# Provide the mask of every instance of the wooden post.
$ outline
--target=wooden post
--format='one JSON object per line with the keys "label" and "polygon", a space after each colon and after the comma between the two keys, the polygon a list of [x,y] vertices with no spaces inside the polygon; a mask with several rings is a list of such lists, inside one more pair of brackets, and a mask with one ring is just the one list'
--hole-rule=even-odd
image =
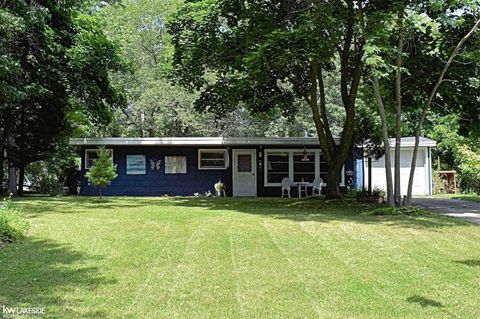
{"label": "wooden post", "polygon": [[456,181],[456,172],[453,173],[454,188],[454,194],[458,193],[457,192]]}

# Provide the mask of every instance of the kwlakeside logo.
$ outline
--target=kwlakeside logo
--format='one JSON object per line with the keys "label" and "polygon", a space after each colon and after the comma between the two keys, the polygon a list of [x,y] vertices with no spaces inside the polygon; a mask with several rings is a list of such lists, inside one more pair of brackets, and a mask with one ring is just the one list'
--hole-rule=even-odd
{"label": "kwlakeside logo", "polygon": [[45,307],[8,307],[4,305],[2,305],[2,318],[17,318],[26,317],[43,316],[46,312]]}

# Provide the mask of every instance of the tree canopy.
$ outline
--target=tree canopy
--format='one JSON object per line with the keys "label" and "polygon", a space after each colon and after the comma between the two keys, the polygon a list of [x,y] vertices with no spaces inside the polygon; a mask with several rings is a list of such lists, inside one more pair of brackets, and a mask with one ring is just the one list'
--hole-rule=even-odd
{"label": "tree canopy", "polygon": [[[195,102],[197,108],[223,114],[243,105],[253,112],[268,112],[278,108],[287,114],[293,112],[295,100],[300,98],[309,106],[323,153],[330,166],[327,187],[327,197],[339,197],[338,182],[341,168],[350,154],[353,145],[358,91],[363,73],[365,40],[366,32],[379,26],[379,13],[390,9],[397,3],[387,4],[375,1],[300,1],[296,2],[286,1],[262,2],[251,1],[239,2],[230,0],[214,1],[187,1],[171,19],[169,25],[175,49],[174,58],[174,72],[176,81],[187,88],[200,91],[200,95]],[[336,144],[327,108],[325,78],[329,74],[335,74],[339,80],[340,104],[343,108],[343,121],[339,134],[340,144]]]}
{"label": "tree canopy", "polygon": [[22,191],[23,173],[26,165],[34,161],[47,158],[75,124],[73,120],[81,115],[92,123],[106,123],[110,120],[110,109],[124,104],[122,92],[111,85],[110,72],[121,69],[123,64],[118,47],[107,38],[94,18],[83,13],[83,1],[71,1],[67,3],[51,1],[36,1],[32,3],[22,0],[0,1],[0,81],[0,109],[1,113],[0,138],[0,157],[3,161],[4,151],[11,165],[20,169],[20,186],[18,191]]}

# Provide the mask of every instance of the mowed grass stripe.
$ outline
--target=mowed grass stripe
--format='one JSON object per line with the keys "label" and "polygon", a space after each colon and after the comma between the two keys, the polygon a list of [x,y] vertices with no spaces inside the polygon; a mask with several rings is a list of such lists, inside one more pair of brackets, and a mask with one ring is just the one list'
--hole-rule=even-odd
{"label": "mowed grass stripe", "polygon": [[174,272],[172,280],[164,282],[165,287],[169,287],[164,306],[164,310],[159,312],[164,318],[215,318],[223,314],[229,317],[239,317],[240,310],[237,303],[235,291],[236,284],[231,271],[232,267],[231,262],[229,224],[220,218],[199,218],[191,221],[195,225],[194,230],[185,247],[185,252]]}
{"label": "mowed grass stripe", "polygon": [[304,297],[310,300],[317,310],[321,317],[327,318],[336,317],[341,313],[345,303],[345,299],[354,287],[359,294],[375,294],[370,287],[360,280],[350,268],[345,266],[344,262],[338,258],[335,254],[320,243],[317,242],[303,230],[298,222],[286,221],[268,220],[264,224],[269,231],[276,244],[289,261],[291,267],[304,284],[307,293]]}
{"label": "mowed grass stripe", "polygon": [[242,315],[247,318],[315,318],[319,316],[311,303],[304,283],[296,274],[297,270],[292,267],[288,260],[278,248],[263,225],[263,218],[255,218],[252,222],[251,218],[246,222],[231,228],[232,243],[236,263],[234,271],[238,286],[238,296],[239,302],[242,306]]}
{"label": "mowed grass stripe", "polygon": [[[378,237],[382,231],[373,229],[366,237],[364,233],[359,236],[358,231],[354,232],[348,227],[353,225],[343,224],[338,227],[345,233],[331,240],[323,240],[327,242],[336,242],[337,252],[343,258],[348,261],[357,272],[378,282],[376,286],[380,287],[385,295],[390,296],[395,307],[389,310],[389,316],[397,315],[403,318],[409,311],[419,311],[415,316],[428,318],[435,314],[445,314],[443,306],[449,306],[450,296],[441,296],[444,286],[449,284],[452,279],[444,276],[445,263],[440,263],[435,260],[430,260],[431,253],[426,251],[431,251],[435,252],[436,248],[425,247],[424,242],[418,240],[413,236],[407,234],[388,232],[389,236]],[[414,303],[407,301],[416,295],[442,303],[442,307],[425,307],[418,303]],[[448,269],[448,275],[458,277],[454,269]],[[450,294],[455,294],[455,287],[449,287]],[[355,225],[360,230],[365,225]]]}

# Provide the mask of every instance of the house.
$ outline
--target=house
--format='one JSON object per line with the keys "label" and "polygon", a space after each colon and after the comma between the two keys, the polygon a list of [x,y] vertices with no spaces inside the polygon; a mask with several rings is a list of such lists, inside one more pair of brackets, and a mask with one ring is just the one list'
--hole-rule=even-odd
{"label": "house", "polygon": [[[179,138],[78,138],[70,140],[70,144],[78,146],[82,155],[82,165],[81,195],[96,195],[98,190],[88,185],[85,174],[97,157],[98,146],[104,146],[110,150],[114,161],[117,165],[117,177],[104,191],[104,195],[154,196],[167,195],[191,196],[196,193],[203,194],[208,191],[214,193],[214,184],[221,180],[225,185],[227,196],[280,196],[281,179],[288,177],[295,182],[312,182],[315,177],[321,177],[326,185],[328,168],[319,146],[318,138],[267,138],[191,137]],[[341,189],[354,188],[361,188],[369,184],[366,180],[365,172],[371,172],[370,183],[382,187],[381,159],[372,162],[370,170],[363,157],[361,147],[355,149],[342,170],[340,185]],[[434,141],[422,138],[419,157],[418,173],[415,180],[415,195],[431,195],[431,171],[430,148],[435,145]],[[402,158],[411,157],[411,146],[409,142],[402,146]],[[402,183],[408,179],[407,172],[402,169]]]}

